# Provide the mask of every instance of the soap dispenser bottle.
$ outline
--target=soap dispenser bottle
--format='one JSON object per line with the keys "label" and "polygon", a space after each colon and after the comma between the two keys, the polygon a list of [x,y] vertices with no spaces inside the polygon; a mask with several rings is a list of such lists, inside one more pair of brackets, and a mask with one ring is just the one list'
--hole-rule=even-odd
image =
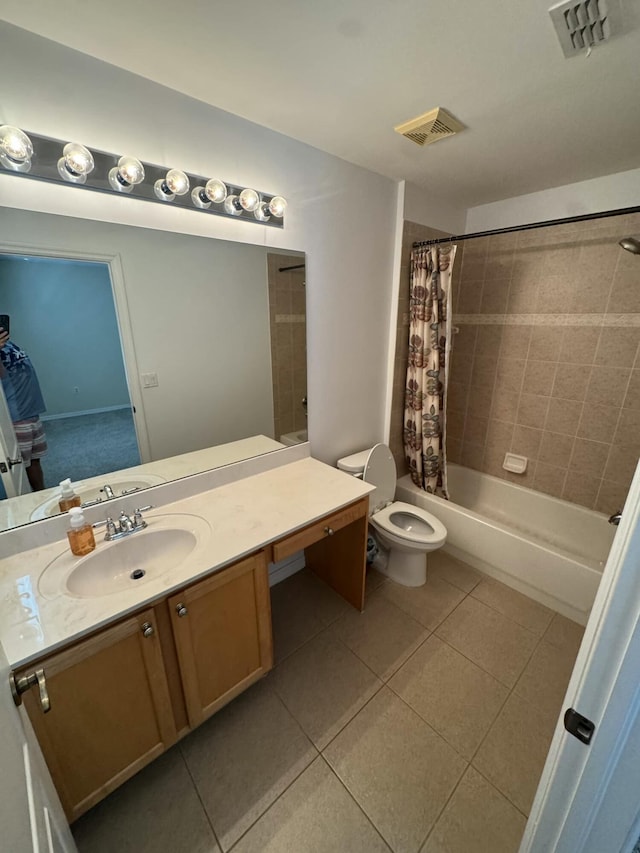
{"label": "soap dispenser bottle", "polygon": [[72,553],[77,556],[85,556],[94,550],[96,545],[92,525],[87,522],[80,507],[71,507],[69,510],[70,522],[70,528],[67,533]]}
{"label": "soap dispenser bottle", "polygon": [[71,480],[68,478],[60,482],[61,494],[61,498],[59,501],[59,507],[61,512],[65,512],[69,510],[73,507],[80,507],[81,503],[81,497],[74,492],[71,484]]}

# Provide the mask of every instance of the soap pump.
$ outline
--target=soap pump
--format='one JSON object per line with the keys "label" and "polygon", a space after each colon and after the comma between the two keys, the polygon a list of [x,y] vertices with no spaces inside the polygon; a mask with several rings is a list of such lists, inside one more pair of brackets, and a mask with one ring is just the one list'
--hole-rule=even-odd
{"label": "soap pump", "polygon": [[69,511],[70,521],[70,528],[67,533],[72,553],[77,556],[85,556],[94,550],[96,546],[92,525],[85,519],[82,508],[78,507],[71,507]]}
{"label": "soap pump", "polygon": [[81,503],[81,497],[75,493],[71,484],[71,480],[68,478],[60,482],[61,494],[61,498],[59,501],[59,507],[61,512],[65,512],[69,510],[73,507],[80,507]]}

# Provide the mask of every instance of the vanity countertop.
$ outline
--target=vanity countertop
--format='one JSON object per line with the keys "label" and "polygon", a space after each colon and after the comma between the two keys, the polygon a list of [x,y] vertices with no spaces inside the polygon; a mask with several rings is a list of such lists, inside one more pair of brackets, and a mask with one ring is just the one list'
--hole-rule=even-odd
{"label": "vanity countertop", "polygon": [[[12,667],[16,668],[191,583],[199,577],[221,568],[372,492],[370,485],[314,459],[306,458],[146,512],[145,517],[151,531],[154,520],[177,514],[195,515],[205,520],[211,531],[205,548],[198,547],[174,572],[146,581],[143,585],[95,598],[75,598],[68,594],[44,595],[39,588],[40,576],[51,561],[65,554],[70,568],[79,559],[71,555],[66,537],[51,544],[25,551],[0,561],[0,639]],[[105,543],[99,530],[96,535],[97,548],[117,548],[119,543]]]}

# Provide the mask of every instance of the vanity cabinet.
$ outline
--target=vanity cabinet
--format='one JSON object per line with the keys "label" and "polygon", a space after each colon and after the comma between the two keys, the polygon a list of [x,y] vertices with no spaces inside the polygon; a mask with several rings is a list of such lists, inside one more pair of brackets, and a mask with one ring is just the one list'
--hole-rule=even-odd
{"label": "vanity cabinet", "polygon": [[26,671],[40,667],[44,669],[51,710],[43,714],[38,691],[32,689],[24,694],[24,702],[68,819],[73,821],[168,748],[177,738],[160,644],[152,608],[146,610],[42,660]]}
{"label": "vanity cabinet", "polygon": [[131,616],[32,663],[15,674],[19,679],[43,668],[52,709],[44,714],[39,693],[32,689],[24,693],[24,701],[68,819],[73,821],[271,669],[273,660],[268,561],[279,561],[304,549],[306,565],[358,609],[363,610],[368,501],[365,497],[190,585]]}
{"label": "vanity cabinet", "polygon": [[17,677],[43,668],[52,709],[43,714],[39,692],[29,689],[23,698],[68,819],[72,822],[192,729],[273,668],[268,566],[263,550],[192,585],[165,600],[58,653],[37,661]]}
{"label": "vanity cabinet", "polygon": [[192,729],[269,671],[273,665],[273,654],[267,560],[263,551],[190,587],[169,599],[169,606],[189,724]]}

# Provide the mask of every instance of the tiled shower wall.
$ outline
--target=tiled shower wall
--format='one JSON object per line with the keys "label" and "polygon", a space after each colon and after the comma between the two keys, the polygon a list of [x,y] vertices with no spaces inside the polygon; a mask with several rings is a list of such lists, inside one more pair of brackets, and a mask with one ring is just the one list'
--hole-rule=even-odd
{"label": "tiled shower wall", "polygon": [[306,351],[306,311],[305,268],[280,273],[279,268],[304,264],[304,257],[268,253],[268,275],[274,410],[274,434],[276,439],[283,434],[307,428],[307,420],[302,400],[307,396]]}
{"label": "tiled shower wall", "polygon": [[[454,322],[460,331],[454,337],[447,413],[448,459],[609,514],[623,505],[640,451],[640,258],[622,250],[616,243],[623,236],[640,232],[640,215],[636,214],[460,242],[454,274]],[[507,450],[529,458],[525,475],[509,474],[501,467]]]}

